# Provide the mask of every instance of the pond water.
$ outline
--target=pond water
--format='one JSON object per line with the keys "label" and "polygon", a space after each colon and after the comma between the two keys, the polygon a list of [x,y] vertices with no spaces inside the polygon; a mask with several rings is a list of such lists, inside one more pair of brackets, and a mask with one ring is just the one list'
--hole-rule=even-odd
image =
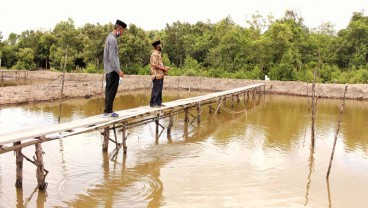
{"label": "pond water", "polygon": [[[46,192],[37,190],[36,170],[33,164],[24,161],[24,176],[22,189],[15,187],[15,156],[11,152],[0,155],[0,207],[174,207],[346,207],[367,207],[368,171],[368,102],[346,101],[344,112],[331,171],[329,183],[325,180],[342,101],[319,99],[316,120],[316,141],[314,151],[310,151],[311,131],[311,114],[308,110],[308,98],[276,95],[263,95],[265,96],[242,100],[233,108],[227,102],[227,110],[222,108],[220,114],[209,114],[206,107],[203,113],[200,124],[185,125],[182,113],[175,117],[172,135],[169,139],[165,130],[157,142],[155,138],[155,125],[152,123],[128,130],[128,153],[124,156],[121,150],[114,158],[114,145],[110,143],[108,153],[102,153],[102,137],[98,131],[42,144],[44,155],[45,168],[50,172],[45,179],[48,184]],[[43,103],[39,104],[3,107],[0,111],[0,134],[24,128],[46,126],[58,122],[58,103]],[[63,103],[61,121],[65,122],[101,113],[101,97],[92,99],[68,100]],[[116,98],[114,109],[119,110],[137,107],[148,103],[147,92],[123,94]],[[173,100],[197,95],[202,93],[174,92],[164,91],[164,101]],[[34,155],[34,146],[23,148],[23,153],[30,158]],[[168,119],[161,120],[164,126],[168,126]],[[122,138],[119,131],[118,138]]]}

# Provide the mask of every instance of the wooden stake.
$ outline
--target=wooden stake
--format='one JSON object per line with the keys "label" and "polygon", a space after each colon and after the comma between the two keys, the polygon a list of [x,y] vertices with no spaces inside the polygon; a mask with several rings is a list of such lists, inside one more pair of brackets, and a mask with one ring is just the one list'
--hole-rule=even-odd
{"label": "wooden stake", "polygon": [[234,106],[234,95],[232,95],[231,106],[232,109]]}
{"label": "wooden stake", "polygon": [[103,136],[104,136],[103,146],[103,150],[105,153],[108,149],[109,141],[109,136],[110,132],[109,127],[105,127],[107,128],[104,128]]}
{"label": "wooden stake", "polygon": [[41,145],[41,143],[37,143],[36,145],[35,143],[36,151],[36,158],[35,163],[36,161],[37,167],[36,173],[38,184],[38,188],[42,190],[46,189],[45,176],[44,171],[45,173],[44,166],[43,157],[43,153]]}
{"label": "wooden stake", "polygon": [[171,129],[173,126],[173,113],[171,110],[169,120],[169,124],[167,128],[167,136],[170,137],[171,137]]}
{"label": "wooden stake", "polygon": [[65,73],[66,69],[67,57],[68,45],[67,45],[65,57],[63,71],[62,82],[62,86],[60,95],[59,110],[58,123],[60,123],[61,113],[61,106],[63,98],[63,91],[64,87]]}
{"label": "wooden stake", "polygon": [[331,155],[331,156],[327,173],[326,178],[327,179],[329,179],[329,176],[331,168],[334,155],[336,145],[337,141],[337,139],[339,131],[342,118],[342,116],[344,109],[345,102],[346,98],[346,94],[348,86],[346,84],[345,88],[343,102],[340,109],[340,114],[338,122],[338,124],[334,140],[333,149]]}
{"label": "wooden stake", "polygon": [[[16,181],[15,186],[18,187],[22,187],[23,173],[23,159],[22,148],[19,149],[15,151],[16,157]],[[22,143],[19,141],[14,143],[14,146],[19,145]]]}
{"label": "wooden stake", "polygon": [[197,108],[197,122],[199,125],[201,118],[200,105],[200,103],[198,103],[196,110]]}
{"label": "wooden stake", "polygon": [[127,152],[127,146],[126,142],[127,138],[126,133],[126,123],[123,123],[122,132],[122,136],[123,150],[124,154],[128,153]]}
{"label": "wooden stake", "polygon": [[212,105],[209,105],[209,113],[212,114],[213,109]]}
{"label": "wooden stake", "polygon": [[316,71],[314,68],[314,79],[312,85],[312,119],[311,136],[311,144],[313,148],[315,144],[315,114],[316,110],[315,97],[315,89],[316,75]]}
{"label": "wooden stake", "polygon": [[243,94],[244,96],[243,103],[245,106],[245,101],[246,93],[244,90]]}
{"label": "wooden stake", "polygon": [[158,140],[159,135],[158,137],[159,133],[159,114],[157,114],[156,117],[155,121],[156,127],[156,132],[155,130],[156,136],[156,140]]}
{"label": "wooden stake", "polygon": [[185,110],[185,115],[184,122],[187,123],[189,122],[189,114],[188,110],[190,109],[186,108],[185,108],[184,112]]}

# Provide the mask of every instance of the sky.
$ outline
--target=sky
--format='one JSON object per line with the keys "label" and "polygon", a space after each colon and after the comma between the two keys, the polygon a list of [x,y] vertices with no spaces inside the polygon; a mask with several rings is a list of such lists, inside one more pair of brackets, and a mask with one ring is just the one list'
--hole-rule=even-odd
{"label": "sky", "polygon": [[304,23],[307,27],[312,28],[317,27],[323,23],[330,22],[333,24],[336,31],[347,27],[353,12],[363,12],[368,16],[368,0],[184,0],[180,1],[170,0],[111,0],[107,1],[85,0],[0,0],[0,30],[3,34],[3,40],[8,38],[10,33],[14,33],[19,34],[24,31],[29,30],[50,30],[54,28],[56,24],[62,21],[66,21],[69,17],[73,19],[76,27],[81,27],[87,23],[95,24],[98,23],[102,24],[115,23],[116,19],[120,19],[128,24],[133,24],[145,30],[157,30],[164,29],[167,24],[171,24],[176,21],[186,22],[193,24],[199,21],[215,23],[228,16],[230,16],[234,22],[242,26],[247,26],[245,21],[250,19],[252,15],[258,13],[266,18],[270,13],[277,19],[283,17],[286,10],[294,10],[304,19]]}

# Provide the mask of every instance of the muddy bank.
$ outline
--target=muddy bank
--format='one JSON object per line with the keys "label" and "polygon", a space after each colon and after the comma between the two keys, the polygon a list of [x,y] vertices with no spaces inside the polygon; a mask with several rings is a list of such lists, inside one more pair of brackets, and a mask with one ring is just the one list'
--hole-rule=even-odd
{"label": "muddy bank", "polygon": [[[184,90],[201,91],[206,91],[210,92],[227,90],[255,83],[265,83],[265,88],[267,93],[284,94],[302,96],[310,96],[312,87],[310,83],[289,81],[274,81],[252,80],[225,79],[201,77],[169,76],[165,78],[164,85],[165,89],[175,89],[179,88]],[[0,105],[26,103],[44,101],[51,101],[59,99],[62,83],[62,73],[46,71],[28,72],[28,78],[33,79],[46,79],[50,81],[39,84],[26,85],[3,87],[0,88]],[[87,74],[67,73],[65,77],[64,90],[63,94],[65,98],[70,98],[99,96],[103,94],[102,79],[102,74]],[[118,90],[119,92],[140,90],[149,88],[151,83],[150,76],[132,75],[126,75]],[[328,98],[342,98],[345,85],[337,84],[317,84],[317,92],[319,97]],[[347,98],[368,101],[368,84],[352,84],[348,86]],[[10,72],[5,78],[12,79],[15,74]]]}

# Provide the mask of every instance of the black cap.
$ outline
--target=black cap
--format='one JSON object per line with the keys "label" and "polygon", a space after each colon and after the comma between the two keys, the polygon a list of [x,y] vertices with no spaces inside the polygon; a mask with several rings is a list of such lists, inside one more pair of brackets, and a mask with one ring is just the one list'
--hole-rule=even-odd
{"label": "black cap", "polygon": [[116,25],[118,25],[124,28],[125,30],[127,26],[126,23],[122,22],[124,21],[118,20],[116,21]]}
{"label": "black cap", "polygon": [[156,46],[161,44],[160,40],[158,40],[152,43],[153,48],[154,47],[156,47]]}

